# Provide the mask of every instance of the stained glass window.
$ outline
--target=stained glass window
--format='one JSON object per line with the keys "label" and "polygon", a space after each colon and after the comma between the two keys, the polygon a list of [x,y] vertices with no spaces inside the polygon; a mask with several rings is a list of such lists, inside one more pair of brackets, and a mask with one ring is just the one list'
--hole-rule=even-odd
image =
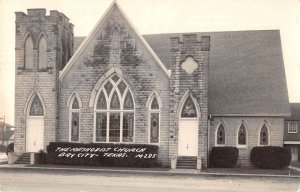
{"label": "stained glass window", "polygon": [[133,134],[134,118],[134,114],[132,113],[124,113],[123,116],[123,142],[133,142]]}
{"label": "stained glass window", "polygon": [[134,108],[133,104],[133,100],[130,92],[127,92],[124,103],[124,109],[133,109]]}
{"label": "stained glass window", "polygon": [[191,97],[189,96],[185,102],[182,109],[181,116],[181,117],[192,118],[197,117],[196,108],[194,103]]}
{"label": "stained glass window", "polygon": [[222,123],[221,123],[218,128],[217,133],[217,144],[220,145],[224,145],[225,143],[225,129]]}
{"label": "stained glass window", "polygon": [[97,109],[107,109],[107,105],[105,96],[104,95],[103,91],[101,91],[98,98],[97,105]]}
{"label": "stained glass window", "polygon": [[106,141],[107,129],[107,114],[105,113],[97,113],[96,116],[96,142],[104,142]]}
{"label": "stained glass window", "polygon": [[111,109],[120,109],[120,103],[118,95],[116,91],[115,91],[112,96],[110,106]]}
{"label": "stained glass window", "polygon": [[44,115],[43,111],[43,107],[41,102],[38,96],[36,95],[33,100],[31,106],[29,114],[31,116],[42,116]]}
{"label": "stained glass window", "polygon": [[121,94],[122,97],[127,86],[124,81],[121,81],[118,86],[118,88]]}
{"label": "stained glass window", "polygon": [[242,123],[239,129],[238,134],[238,145],[246,145],[246,140],[247,136],[246,133],[247,135],[246,129],[244,124]]}
{"label": "stained glass window", "polygon": [[150,131],[150,143],[158,143],[159,141],[159,113],[151,113]]}
{"label": "stained glass window", "polygon": [[72,104],[72,109],[79,109],[79,103],[77,98],[75,97]]}
{"label": "stained glass window", "polygon": [[151,109],[159,109],[159,105],[156,97],[154,97],[151,104]]}
{"label": "stained glass window", "polygon": [[[96,113],[95,117],[96,119],[96,131],[95,142],[133,142],[134,138],[134,101],[130,90],[128,86],[122,78],[121,79],[118,75],[114,75],[105,83],[104,87],[100,91],[95,111]],[[105,92],[107,93],[107,97],[105,96]]]}
{"label": "stained glass window", "polygon": [[120,142],[120,113],[110,113],[109,124],[109,142]]}
{"label": "stained glass window", "polygon": [[112,77],[112,80],[116,83],[120,78],[116,75]]}
{"label": "stained glass window", "polygon": [[79,141],[79,113],[77,112],[72,112],[72,120],[71,124],[72,122],[71,129],[71,141]]}
{"label": "stained glass window", "polygon": [[113,86],[111,82],[109,81],[105,84],[104,88],[105,87],[108,97],[109,96],[112,90]]}
{"label": "stained glass window", "polygon": [[269,132],[268,134],[268,129],[266,125],[265,123],[261,129],[260,134],[260,145],[268,145],[269,140],[268,142],[268,136]]}

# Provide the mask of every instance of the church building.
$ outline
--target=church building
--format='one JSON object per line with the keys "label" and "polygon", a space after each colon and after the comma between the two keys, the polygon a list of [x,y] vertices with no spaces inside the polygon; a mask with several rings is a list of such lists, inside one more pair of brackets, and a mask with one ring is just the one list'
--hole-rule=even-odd
{"label": "church building", "polygon": [[256,146],[283,146],[284,117],[290,115],[288,95],[279,30],[208,32],[140,35],[117,2],[113,2],[104,15],[86,38],[74,37],[73,25],[63,13],[51,10],[48,16],[45,9],[28,9],[28,13],[16,12],[16,39],[15,43],[16,63],[15,98],[15,152],[20,155],[27,152],[37,152],[53,142],[148,144],[158,146],[158,159],[162,166],[170,168],[172,159],[178,160],[182,157],[190,157],[200,159],[203,167],[207,167],[211,148],[217,146],[233,146],[238,148],[239,152],[238,166],[250,166],[250,150]]}

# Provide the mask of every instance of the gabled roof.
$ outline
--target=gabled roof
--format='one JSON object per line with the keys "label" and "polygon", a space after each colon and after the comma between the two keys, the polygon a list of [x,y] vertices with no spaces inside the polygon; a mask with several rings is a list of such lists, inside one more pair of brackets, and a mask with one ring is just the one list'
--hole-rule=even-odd
{"label": "gabled roof", "polygon": [[116,0],[114,0],[107,10],[103,16],[98,22],[94,28],[90,33],[84,40],[70,59],[59,75],[60,80],[62,80],[72,66],[76,61],[79,56],[87,46],[92,40],[99,30],[110,14],[115,8],[119,10],[122,15],[129,24],[130,26],[137,35],[139,39],[144,45],[145,47],[156,62],[158,64],[168,77],[170,77],[170,73],[163,64],[160,59],[148,44],[144,38],[139,34],[137,30],[132,24],[124,12],[119,5]]}
{"label": "gabled roof", "polygon": [[290,116],[284,119],[288,120],[292,120],[296,121],[294,120],[300,121],[300,103],[290,103],[291,109],[291,116]]}
{"label": "gabled roof", "polygon": [[[264,30],[260,31],[243,31],[192,33],[199,36],[210,36],[209,75],[209,110],[212,115],[239,116],[247,115],[248,116],[290,116],[290,111],[287,87],[281,46],[280,33],[278,30]],[[163,63],[169,70],[171,63],[171,44],[170,37],[182,37],[184,33],[175,33],[171,34],[162,34],[142,35],[144,37]]]}
{"label": "gabled roof", "polygon": [[[210,36],[209,73],[209,110],[212,115],[229,115],[274,116],[286,116],[290,114],[288,95],[281,45],[280,34],[278,30],[267,30],[263,31],[241,31],[225,32],[195,33],[199,36]],[[171,66],[171,44],[170,37],[182,36],[184,34],[158,34],[154,35],[143,35],[155,52],[156,52],[167,68]]]}

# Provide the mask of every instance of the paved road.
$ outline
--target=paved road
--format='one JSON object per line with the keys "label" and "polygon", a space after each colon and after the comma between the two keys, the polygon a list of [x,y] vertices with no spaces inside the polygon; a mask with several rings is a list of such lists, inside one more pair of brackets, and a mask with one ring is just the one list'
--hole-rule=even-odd
{"label": "paved road", "polygon": [[61,192],[129,192],[150,192],[154,191],[159,192],[187,192],[216,191],[229,192],[241,191],[246,192],[250,191],[273,192],[300,192],[300,179],[278,178],[249,178],[227,177],[212,177],[192,175],[190,176],[170,175],[140,174],[112,173],[91,172],[65,171],[57,171],[49,170],[45,171],[37,170],[8,170],[0,169],[0,192],[17,192],[22,191],[27,192],[44,192],[48,191]]}

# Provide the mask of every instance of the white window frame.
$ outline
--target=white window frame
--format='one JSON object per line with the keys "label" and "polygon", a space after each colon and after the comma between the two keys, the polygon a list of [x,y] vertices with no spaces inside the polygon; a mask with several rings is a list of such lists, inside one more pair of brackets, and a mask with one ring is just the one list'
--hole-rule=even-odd
{"label": "white window frame", "polygon": [[[69,109],[69,142],[79,143],[80,141],[80,126],[81,120],[80,115],[81,117],[81,112],[80,112],[82,107],[80,98],[79,97],[77,93],[73,93],[70,99],[69,100],[69,107],[68,105]],[[72,141],[72,114],[77,112],[79,116],[78,133],[78,141]],[[75,97],[77,100],[79,105],[79,109],[73,109],[72,107]]]}
{"label": "white window frame", "polygon": [[[135,118],[136,120],[135,113],[135,101],[131,90],[129,86],[123,78],[116,74],[112,74],[108,79],[104,81],[99,90],[97,94],[96,99],[94,105],[94,121],[93,142],[95,143],[135,143]],[[109,128],[110,118],[110,113],[119,113],[120,115],[120,138],[119,142],[110,142],[109,139],[109,134],[110,126]],[[132,142],[123,142],[123,117],[124,113],[133,113],[133,136]],[[97,125],[96,123],[97,113],[104,113],[107,115],[106,130],[106,141],[96,141],[96,136],[97,138],[96,131]],[[110,104],[113,94],[116,90],[120,104],[120,109],[110,109]],[[102,90],[106,100],[107,109],[97,109],[97,105],[99,96],[101,92]],[[133,109],[127,110],[129,109],[124,109],[124,103],[127,92],[130,92],[133,102]],[[123,80],[127,87],[124,91],[122,98],[120,93],[118,87],[119,83]],[[109,80],[113,87],[110,93],[110,96],[108,97],[106,90],[104,87],[105,85]],[[115,76],[118,76],[119,78],[117,82],[114,82],[111,78]]]}
{"label": "white window frame", "polygon": [[[265,120],[260,126],[258,133],[258,146],[270,146],[271,142],[271,133],[270,128],[267,122]],[[268,132],[268,141],[267,145],[261,145],[260,142],[260,138],[261,140],[260,135],[261,131],[264,125],[266,125]]]}
{"label": "white window frame", "polygon": [[[148,142],[149,144],[158,145],[160,144],[161,132],[160,134],[161,126],[161,113],[162,103],[159,96],[156,92],[153,92],[149,97],[147,102],[148,112]],[[159,125],[158,134],[159,132],[158,141],[159,142],[155,143],[151,142],[151,114],[153,113],[158,113],[159,122],[158,127]],[[151,106],[154,98],[156,98],[159,106],[159,109],[151,109]]]}
{"label": "white window frame", "polygon": [[[227,136],[226,132],[227,134],[226,127],[223,121],[219,123],[215,130],[215,146],[226,146],[227,141],[227,137],[226,134]],[[221,124],[223,125],[224,129],[224,137],[225,141],[224,144],[218,144],[217,140],[218,138],[218,134],[217,136],[219,128]]]}
{"label": "white window frame", "polygon": [[[236,144],[237,148],[247,148],[248,146],[248,140],[249,134],[248,136],[249,132],[248,134],[248,129],[245,122],[243,120],[239,125],[238,129],[237,127],[236,138]],[[242,125],[242,124],[244,125],[246,133],[246,144],[239,144],[239,132]]]}
{"label": "white window frame", "polygon": [[288,133],[290,134],[294,134],[298,133],[298,126],[297,122],[290,121],[289,123],[288,121]]}

